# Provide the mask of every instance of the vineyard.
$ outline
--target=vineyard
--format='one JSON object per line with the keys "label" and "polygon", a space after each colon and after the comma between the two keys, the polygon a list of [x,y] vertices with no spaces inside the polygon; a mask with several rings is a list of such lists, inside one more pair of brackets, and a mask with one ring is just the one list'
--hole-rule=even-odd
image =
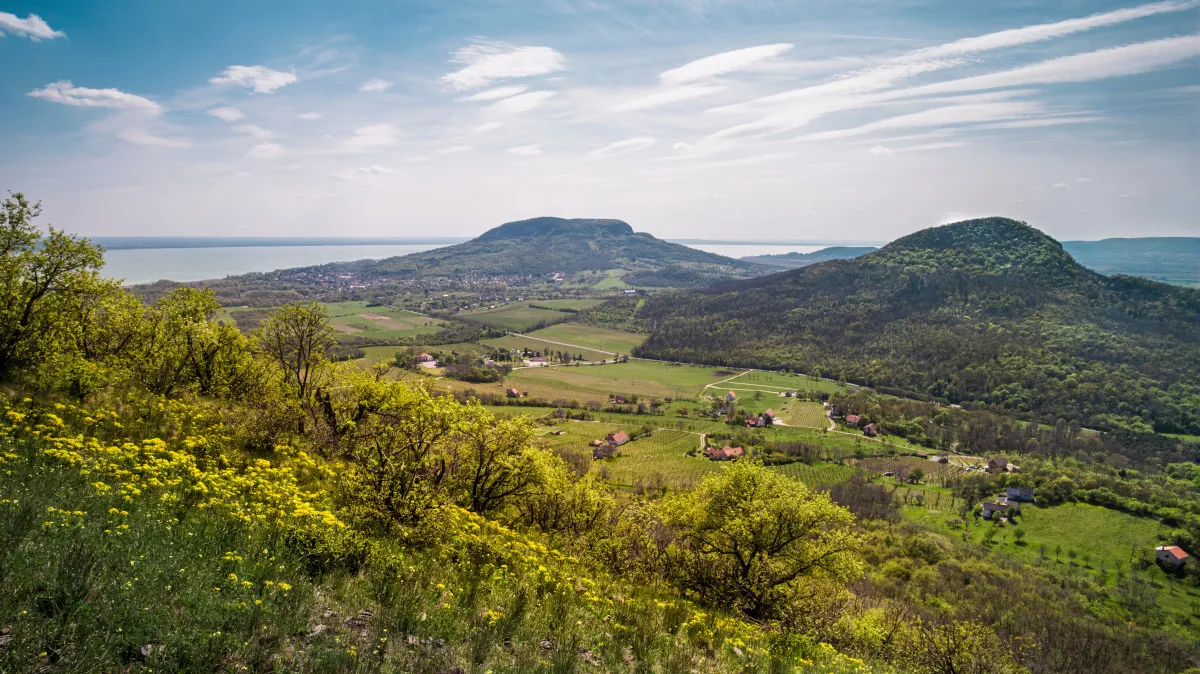
{"label": "vineyard", "polygon": [[855,466],[871,472],[882,474],[888,472],[893,473],[897,478],[902,480],[913,470],[918,468],[924,471],[923,481],[929,484],[945,485],[951,479],[962,476],[964,472],[962,468],[951,463],[941,463],[915,457],[896,457],[892,458],[875,458],[862,460],[855,462]]}
{"label": "vineyard", "polygon": [[[540,437],[540,441],[549,447],[554,449],[565,448],[590,450],[588,443],[596,439],[603,440],[607,434],[623,430],[630,432],[634,431],[632,427],[609,423],[599,422],[566,422],[557,424]],[[554,432],[561,432],[561,435],[553,435]]]}
{"label": "vineyard", "polygon": [[822,403],[797,401],[793,399],[785,401],[778,410],[778,415],[781,420],[788,425],[815,428],[827,428],[829,424]]}
{"label": "vineyard", "polygon": [[807,464],[800,461],[788,464],[772,466],[772,469],[792,478],[800,481],[809,487],[813,488],[845,481],[856,472],[855,468],[846,465],[834,463],[823,463]]}
{"label": "vineyard", "polygon": [[699,456],[687,456],[688,451],[696,452],[699,448],[700,436],[689,432],[667,429],[663,429],[622,446],[616,459],[594,463],[593,471],[616,484],[627,487],[642,487],[656,489],[665,487],[675,489],[691,487],[706,475],[720,468],[721,464]]}

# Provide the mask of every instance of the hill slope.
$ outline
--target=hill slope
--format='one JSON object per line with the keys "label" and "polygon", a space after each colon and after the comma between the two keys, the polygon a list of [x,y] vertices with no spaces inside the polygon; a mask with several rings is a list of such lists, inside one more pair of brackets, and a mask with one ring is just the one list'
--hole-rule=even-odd
{"label": "hill slope", "polygon": [[829,260],[852,259],[875,251],[878,248],[867,246],[858,247],[834,246],[808,253],[788,252],[790,253],[743,257],[739,259],[747,262],[791,269]]}
{"label": "hill slope", "polygon": [[615,220],[541,217],[503,224],[472,240],[456,245],[364,264],[367,270],[398,276],[447,276],[471,273],[510,275],[564,273],[593,270],[622,269],[629,273],[625,280],[634,285],[663,286],[691,286],[730,276],[751,276],[763,272],[765,267],[663,241],[645,233],[637,233],[626,222]]}
{"label": "hill slope", "polygon": [[919,231],[858,259],[826,262],[765,277],[692,292],[670,293],[649,299],[638,315],[655,330],[635,354],[648,357],[718,364],[796,369],[878,386],[890,386],[955,402],[976,402],[1051,422],[1061,418],[1107,428],[1123,426],[1195,433],[1200,427],[1200,291],[1122,276],[1104,277],[1077,264],[1059,243],[1028,225],[1004,218],[986,218]]}

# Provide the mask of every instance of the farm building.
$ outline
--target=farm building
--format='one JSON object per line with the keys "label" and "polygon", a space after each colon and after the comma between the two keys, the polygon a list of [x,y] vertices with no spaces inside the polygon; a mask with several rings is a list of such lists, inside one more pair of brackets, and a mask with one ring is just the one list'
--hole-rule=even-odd
{"label": "farm building", "polygon": [[1156,561],[1173,568],[1178,568],[1185,564],[1189,555],[1178,546],[1160,546],[1156,548]]}
{"label": "farm building", "polygon": [[773,410],[774,409],[768,409],[760,416],[765,417],[769,417],[773,420],[775,418],[775,414]]}
{"label": "farm building", "polygon": [[734,391],[730,391],[726,393],[725,399],[728,401],[732,401],[736,400],[736,394]]}
{"label": "farm building", "polygon": [[434,360],[433,356],[427,353],[420,353],[417,357],[417,362],[430,362]]}
{"label": "farm building", "polygon": [[533,367],[548,366],[547,358],[540,356],[526,359],[523,361],[526,366]]}
{"label": "farm building", "polygon": [[603,443],[604,442],[598,439],[593,439],[589,444],[589,446],[594,447],[598,447],[602,445]]}
{"label": "farm building", "polygon": [[876,424],[871,423],[866,425],[863,430],[864,435],[868,437],[875,437],[879,434],[875,425]]}
{"label": "farm building", "polygon": [[994,458],[987,461],[986,472],[1007,472],[1007,468],[1008,464],[1006,458]]}
{"label": "farm building", "polygon": [[613,397],[613,402],[617,404],[626,404],[626,398],[621,395],[617,395]]}
{"label": "farm building", "polygon": [[617,446],[611,443],[606,443],[594,448],[592,452],[593,460],[609,459],[615,457],[617,453]]}
{"label": "farm building", "polygon": [[983,519],[990,520],[1000,516],[1003,516],[1007,513],[1009,506],[1006,502],[983,502],[981,505]]}
{"label": "farm building", "polygon": [[506,391],[506,396],[509,398],[516,398],[520,396],[519,390],[512,388],[508,388]]}
{"label": "farm building", "polygon": [[1034,499],[1034,487],[1025,487],[1011,486],[1006,488],[1007,497],[1010,501],[1027,502],[1032,502]]}
{"label": "farm building", "polygon": [[858,415],[850,414],[845,417],[845,422],[850,425],[858,425],[860,421],[860,416]]}
{"label": "farm building", "polygon": [[620,431],[608,434],[606,437],[607,441],[617,446],[623,445],[629,441],[629,437],[627,433],[623,431]]}
{"label": "farm building", "polygon": [[735,460],[744,456],[746,451],[741,447],[732,447],[726,446],[720,449],[709,447],[704,450],[704,455],[711,460],[718,461],[722,461]]}

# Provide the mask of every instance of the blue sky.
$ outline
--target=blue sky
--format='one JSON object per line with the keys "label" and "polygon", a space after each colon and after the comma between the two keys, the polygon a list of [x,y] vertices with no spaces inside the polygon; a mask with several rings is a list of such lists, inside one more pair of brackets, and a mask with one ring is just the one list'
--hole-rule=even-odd
{"label": "blue sky", "polygon": [[471,2],[0,2],[0,116],[0,186],[42,200],[51,223],[87,235],[472,235],[507,220],[543,215],[624,218],[638,229],[666,237],[886,240],[923,227],[977,215],[1008,214],[1064,239],[1152,235],[1200,235],[1200,0],[1143,3],[996,1],[547,0]]}

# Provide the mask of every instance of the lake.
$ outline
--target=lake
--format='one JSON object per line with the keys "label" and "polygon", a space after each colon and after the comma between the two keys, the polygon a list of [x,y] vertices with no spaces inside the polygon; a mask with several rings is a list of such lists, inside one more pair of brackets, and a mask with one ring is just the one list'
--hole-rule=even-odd
{"label": "lake", "polygon": [[[433,244],[410,244],[406,245],[340,245],[162,248],[119,249],[106,251],[105,276],[122,279],[127,284],[138,284],[164,280],[183,282],[223,278],[227,276],[364,259],[380,259],[413,253],[440,247]],[[693,248],[731,257],[740,257],[791,252],[810,253],[825,247],[764,244],[693,244]]]}

